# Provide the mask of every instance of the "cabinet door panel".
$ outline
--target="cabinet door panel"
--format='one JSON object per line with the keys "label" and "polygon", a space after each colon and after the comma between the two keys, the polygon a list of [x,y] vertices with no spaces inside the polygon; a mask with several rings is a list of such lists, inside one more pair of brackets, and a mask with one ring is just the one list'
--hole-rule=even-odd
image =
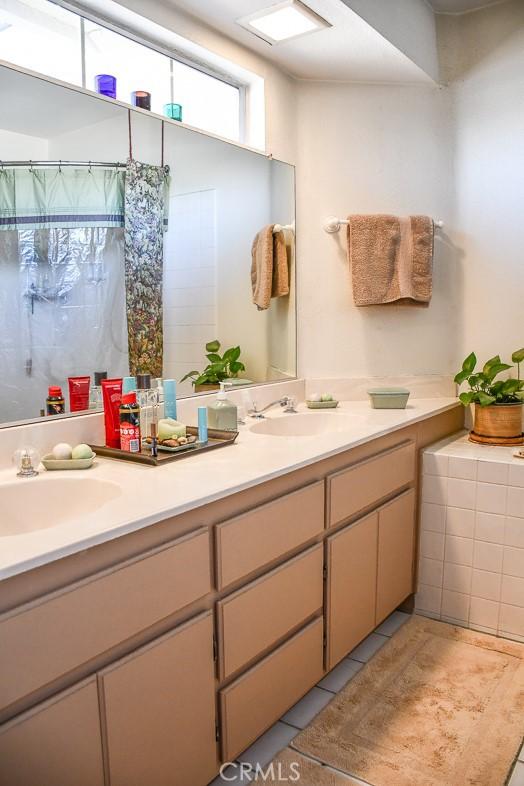
{"label": "cabinet door panel", "polygon": [[215,692],[211,613],[207,613],[178,628],[105,670],[100,674],[106,720],[110,786],[189,786],[205,786],[217,772]]}
{"label": "cabinet door panel", "polygon": [[94,677],[86,681],[23,714],[14,720],[0,727],[0,786],[85,786],[104,786],[103,763],[97,685]]}
{"label": "cabinet door panel", "polygon": [[321,679],[323,672],[323,619],[318,618],[220,692],[223,761],[229,761],[244,750],[261,734],[278,719]]}
{"label": "cabinet door panel", "polygon": [[377,625],[394,610],[413,590],[414,537],[415,495],[414,490],[410,490],[382,508],[379,513],[378,564],[376,622]]}
{"label": "cabinet door panel", "polygon": [[238,671],[321,610],[323,603],[323,547],[319,544],[217,603],[217,614],[220,637],[219,669],[221,678],[226,678]]}
{"label": "cabinet door panel", "polygon": [[328,526],[336,526],[369,506],[376,505],[383,499],[415,481],[415,461],[416,453],[414,441],[408,441],[347,468],[328,477]]}
{"label": "cabinet door panel", "polygon": [[327,540],[328,564],[327,612],[328,649],[327,654],[328,668],[331,668],[356,646],[375,626],[378,514],[373,513],[331,537]]}

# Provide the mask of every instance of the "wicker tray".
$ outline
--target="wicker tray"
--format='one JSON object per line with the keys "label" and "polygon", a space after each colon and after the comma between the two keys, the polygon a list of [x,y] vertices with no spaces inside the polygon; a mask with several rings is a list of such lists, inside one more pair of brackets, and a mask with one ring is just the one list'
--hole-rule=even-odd
{"label": "wicker tray", "polygon": [[[133,453],[110,447],[93,445],[90,446],[96,455],[155,466],[163,465],[173,461],[180,460],[212,450],[232,445],[238,436],[238,431],[225,431],[208,429],[208,441],[204,443],[196,443],[194,449],[177,452],[171,452],[159,451],[157,457],[153,457],[149,449],[143,448],[139,453]],[[197,436],[199,430],[195,427],[187,427],[187,434]]]}

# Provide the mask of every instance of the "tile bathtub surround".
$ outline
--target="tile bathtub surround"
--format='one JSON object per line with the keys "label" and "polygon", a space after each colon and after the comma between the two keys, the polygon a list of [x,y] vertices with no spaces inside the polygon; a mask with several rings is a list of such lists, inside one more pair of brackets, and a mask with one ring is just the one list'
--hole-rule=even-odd
{"label": "tile bathtub surround", "polygon": [[415,609],[422,614],[486,632],[524,641],[524,461],[513,456],[515,449],[478,446],[470,443],[464,435],[443,440],[425,450],[422,463],[423,470],[418,583]]}

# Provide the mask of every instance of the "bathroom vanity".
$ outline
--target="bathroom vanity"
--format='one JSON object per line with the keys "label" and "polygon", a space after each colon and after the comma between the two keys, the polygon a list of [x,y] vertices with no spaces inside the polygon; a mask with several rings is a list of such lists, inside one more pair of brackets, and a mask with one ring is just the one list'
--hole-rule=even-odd
{"label": "bathroom vanity", "polygon": [[[201,499],[170,515],[156,514],[133,529],[111,529],[109,522],[97,541],[81,543],[12,572],[0,584],[0,782],[1,786],[64,786],[82,786],[204,786],[216,775],[220,763],[235,758],[297,701],[401,603],[411,604],[416,561],[419,454],[423,447],[462,428],[464,410],[447,400],[435,401],[433,406],[417,407],[381,422],[365,437],[336,436],[336,449],[325,451],[326,441],[285,439],[242,432],[238,446],[224,452],[214,474],[234,475],[258,453],[260,465],[280,467],[238,488],[203,504]],[[138,485],[160,501],[170,488],[175,508],[178,483],[184,484],[184,472],[210,473],[210,458],[203,457],[158,469],[100,461],[99,476],[127,478],[129,493]],[[285,472],[285,441],[303,459]]]}

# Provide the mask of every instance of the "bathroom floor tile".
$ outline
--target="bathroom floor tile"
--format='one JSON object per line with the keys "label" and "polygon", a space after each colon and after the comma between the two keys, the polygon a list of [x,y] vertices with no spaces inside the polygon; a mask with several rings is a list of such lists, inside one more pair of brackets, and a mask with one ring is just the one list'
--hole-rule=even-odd
{"label": "bathroom floor tile", "polygon": [[388,617],[375,629],[375,633],[391,637],[403,624],[409,620],[411,615],[400,611],[395,611]]}
{"label": "bathroom floor tile", "polygon": [[258,764],[262,767],[266,767],[278,753],[289,744],[298,733],[296,728],[279,721],[260,737],[237,758],[238,761],[248,763],[254,767]]}
{"label": "bathroom floor tile", "polygon": [[326,675],[317,685],[326,690],[337,694],[345,685],[348,681],[352,679],[359,670],[363,667],[363,663],[353,660],[349,658],[345,658]]}
{"label": "bathroom floor tile", "polygon": [[224,769],[222,777],[220,774],[207,786],[224,786],[227,784],[231,784],[234,786],[238,786],[238,784],[247,784],[252,782],[251,778],[246,773],[241,771],[239,766],[238,767],[235,762]]}
{"label": "bathroom floor tile", "polygon": [[524,761],[524,742],[523,744],[518,755],[518,760],[520,761]]}
{"label": "bathroom floor tile", "polygon": [[319,687],[314,687],[296,704],[281,718],[282,721],[298,729],[304,729],[313,719],[333,698],[333,694],[330,690],[325,690]]}
{"label": "bathroom floor tile", "polygon": [[372,633],[351,652],[349,656],[352,659],[365,663],[386,643],[388,639],[387,637],[376,633]]}
{"label": "bathroom floor tile", "polygon": [[508,786],[524,786],[524,762],[520,761],[517,761],[510,780]]}

